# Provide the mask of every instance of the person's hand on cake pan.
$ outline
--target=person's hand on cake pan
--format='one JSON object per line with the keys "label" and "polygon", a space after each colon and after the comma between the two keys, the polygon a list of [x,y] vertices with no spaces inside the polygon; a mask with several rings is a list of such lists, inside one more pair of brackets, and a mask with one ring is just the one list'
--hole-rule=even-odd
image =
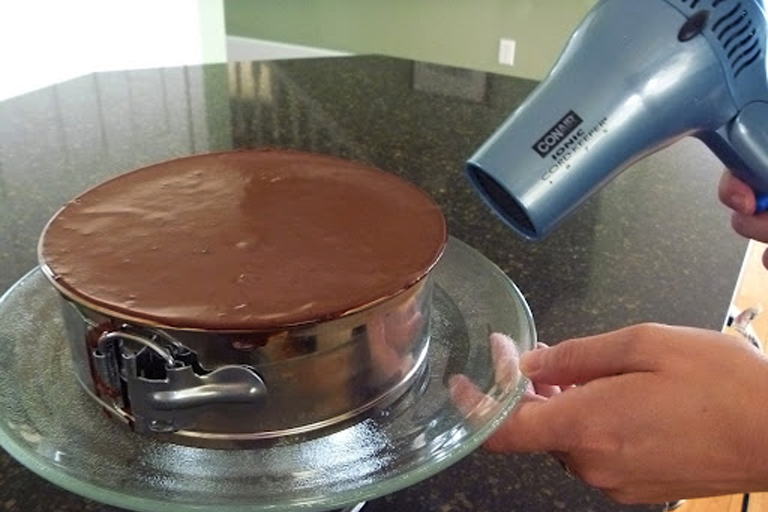
{"label": "person's hand on cake pan", "polygon": [[[489,450],[506,452],[550,452],[587,483],[601,489],[617,501],[629,503],[657,503],[684,498],[768,489],[768,436],[765,432],[768,416],[763,394],[768,385],[768,360],[746,341],[713,331],[651,324],[643,324],[604,334],[561,342],[557,345],[523,354],[520,370],[539,387],[546,387],[550,392],[526,399],[486,443]],[[566,391],[552,393],[561,387]]]}

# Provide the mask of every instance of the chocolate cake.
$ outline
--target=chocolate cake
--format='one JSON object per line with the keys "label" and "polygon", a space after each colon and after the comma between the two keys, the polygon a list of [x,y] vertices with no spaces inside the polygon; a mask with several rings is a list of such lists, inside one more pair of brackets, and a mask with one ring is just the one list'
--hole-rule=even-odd
{"label": "chocolate cake", "polygon": [[439,207],[419,188],[391,173],[335,157],[284,150],[245,150],[194,156],[161,163],[130,172],[96,186],[64,206],[46,226],[38,247],[41,266],[64,295],[107,313],[166,327],[220,330],[269,330],[333,319],[384,301],[422,279],[439,260],[446,242],[446,225]]}

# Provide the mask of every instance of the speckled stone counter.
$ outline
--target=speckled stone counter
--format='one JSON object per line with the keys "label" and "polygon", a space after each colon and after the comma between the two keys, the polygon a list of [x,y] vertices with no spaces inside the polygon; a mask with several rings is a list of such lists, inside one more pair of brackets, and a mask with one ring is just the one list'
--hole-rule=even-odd
{"label": "speckled stone counter", "polygon": [[[105,73],[87,76],[0,103],[0,290],[5,290],[36,264],[36,241],[46,221],[64,202],[102,180],[151,162],[194,153],[243,147],[282,146],[331,154],[366,162],[404,176],[429,191],[444,209],[451,234],[481,251],[504,270],[526,295],[534,314],[540,339],[549,343],[649,320],[720,329],[747,244],[730,230],[728,212],[717,202],[716,191],[721,165],[700,142],[685,140],[639,163],[612,182],[544,241],[532,244],[517,237],[490,213],[471,189],[463,175],[463,163],[535,86],[529,81],[380,57],[354,57],[223,65]],[[622,507],[567,476],[547,455],[493,455],[480,450],[436,476],[397,493],[369,502],[364,511],[549,511],[606,512],[632,510],[661,510],[662,506]],[[86,500],[47,483],[2,452],[0,456],[0,511],[113,511],[118,509]]]}

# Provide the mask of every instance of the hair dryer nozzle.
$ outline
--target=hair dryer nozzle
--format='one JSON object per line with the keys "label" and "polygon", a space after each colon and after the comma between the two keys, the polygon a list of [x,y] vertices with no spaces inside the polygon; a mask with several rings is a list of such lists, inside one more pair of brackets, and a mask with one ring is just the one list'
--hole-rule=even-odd
{"label": "hair dryer nozzle", "polygon": [[512,194],[508,192],[505,188],[490,175],[473,163],[467,163],[467,173],[471,182],[480,193],[482,197],[489,206],[498,213],[505,222],[523,236],[531,240],[540,238],[543,234],[539,232],[527,212],[524,206],[519,203]]}

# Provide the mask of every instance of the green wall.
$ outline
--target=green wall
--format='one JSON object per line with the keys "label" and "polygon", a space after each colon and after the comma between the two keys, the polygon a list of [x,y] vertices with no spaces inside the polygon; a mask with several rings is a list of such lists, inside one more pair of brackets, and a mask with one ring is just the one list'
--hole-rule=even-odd
{"label": "green wall", "polygon": [[[224,0],[227,34],[364,54],[374,53],[536,79],[542,78],[551,67],[572,32],[596,0],[301,0]],[[516,61],[513,68],[497,64],[498,44],[501,37],[515,39],[517,43]]]}

